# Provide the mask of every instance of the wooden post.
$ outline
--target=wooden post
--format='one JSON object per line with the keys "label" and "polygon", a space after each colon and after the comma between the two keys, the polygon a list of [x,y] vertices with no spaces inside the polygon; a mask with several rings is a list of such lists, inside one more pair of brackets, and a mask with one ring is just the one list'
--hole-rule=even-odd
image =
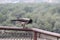
{"label": "wooden post", "polygon": [[58,36],[57,39],[58,40],[59,40]]}
{"label": "wooden post", "polygon": [[37,32],[34,32],[34,40],[37,40]]}
{"label": "wooden post", "polygon": [[40,34],[42,33],[39,33],[39,37],[40,39]]}

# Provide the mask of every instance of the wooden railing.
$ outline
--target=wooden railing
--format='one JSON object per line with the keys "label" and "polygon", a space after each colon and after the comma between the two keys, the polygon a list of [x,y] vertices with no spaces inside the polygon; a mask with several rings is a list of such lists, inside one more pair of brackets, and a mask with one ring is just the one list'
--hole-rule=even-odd
{"label": "wooden railing", "polygon": [[[10,39],[10,38],[12,39],[15,38],[16,40],[60,40],[60,34],[57,33],[49,32],[49,31],[45,31],[45,30],[37,29],[37,28],[22,28],[22,27],[9,27],[9,26],[0,26],[0,30],[2,30],[2,32],[0,32],[1,33],[0,35],[1,35],[0,38],[4,39],[4,38],[7,38],[8,39],[9,38]],[[22,35],[23,33],[24,35]],[[5,34],[7,34],[5,35]],[[16,35],[14,36],[14,35]],[[3,36],[4,35],[4,36]],[[7,36],[6,36],[7,35]],[[8,35],[9,35],[9,36]],[[16,37],[15,36],[16,36]]]}

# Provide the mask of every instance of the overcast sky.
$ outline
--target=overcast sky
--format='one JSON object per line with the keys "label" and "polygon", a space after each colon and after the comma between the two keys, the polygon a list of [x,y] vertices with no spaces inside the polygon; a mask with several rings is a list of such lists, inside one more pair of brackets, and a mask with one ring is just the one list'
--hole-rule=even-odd
{"label": "overcast sky", "polygon": [[16,2],[20,2],[18,1],[25,2],[33,2],[31,3],[36,2],[49,2],[50,3],[55,2],[59,2],[56,0],[0,0],[0,3],[5,3]]}

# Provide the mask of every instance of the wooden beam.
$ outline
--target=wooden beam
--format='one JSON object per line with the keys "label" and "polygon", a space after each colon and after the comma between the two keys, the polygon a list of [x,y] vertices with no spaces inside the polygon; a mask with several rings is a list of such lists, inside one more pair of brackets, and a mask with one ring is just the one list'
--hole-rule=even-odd
{"label": "wooden beam", "polygon": [[34,40],[37,40],[37,32],[34,32]]}

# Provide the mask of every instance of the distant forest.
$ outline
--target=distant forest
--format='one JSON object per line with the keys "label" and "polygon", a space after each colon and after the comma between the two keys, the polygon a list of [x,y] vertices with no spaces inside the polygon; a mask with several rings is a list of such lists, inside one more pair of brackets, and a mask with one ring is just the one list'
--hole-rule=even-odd
{"label": "distant forest", "polygon": [[13,4],[12,3],[8,4],[0,4],[0,26],[14,26],[21,27],[19,23],[18,24],[16,23],[15,25],[15,22],[11,22],[12,19],[16,19],[18,17],[22,18],[23,17],[27,18],[25,17],[33,19],[33,23],[31,24],[26,25],[26,27],[32,28],[33,27],[45,30],[49,31],[54,32],[60,33],[60,4],[54,4],[42,3],[38,4],[40,3],[32,4],[21,3],[17,3]]}

